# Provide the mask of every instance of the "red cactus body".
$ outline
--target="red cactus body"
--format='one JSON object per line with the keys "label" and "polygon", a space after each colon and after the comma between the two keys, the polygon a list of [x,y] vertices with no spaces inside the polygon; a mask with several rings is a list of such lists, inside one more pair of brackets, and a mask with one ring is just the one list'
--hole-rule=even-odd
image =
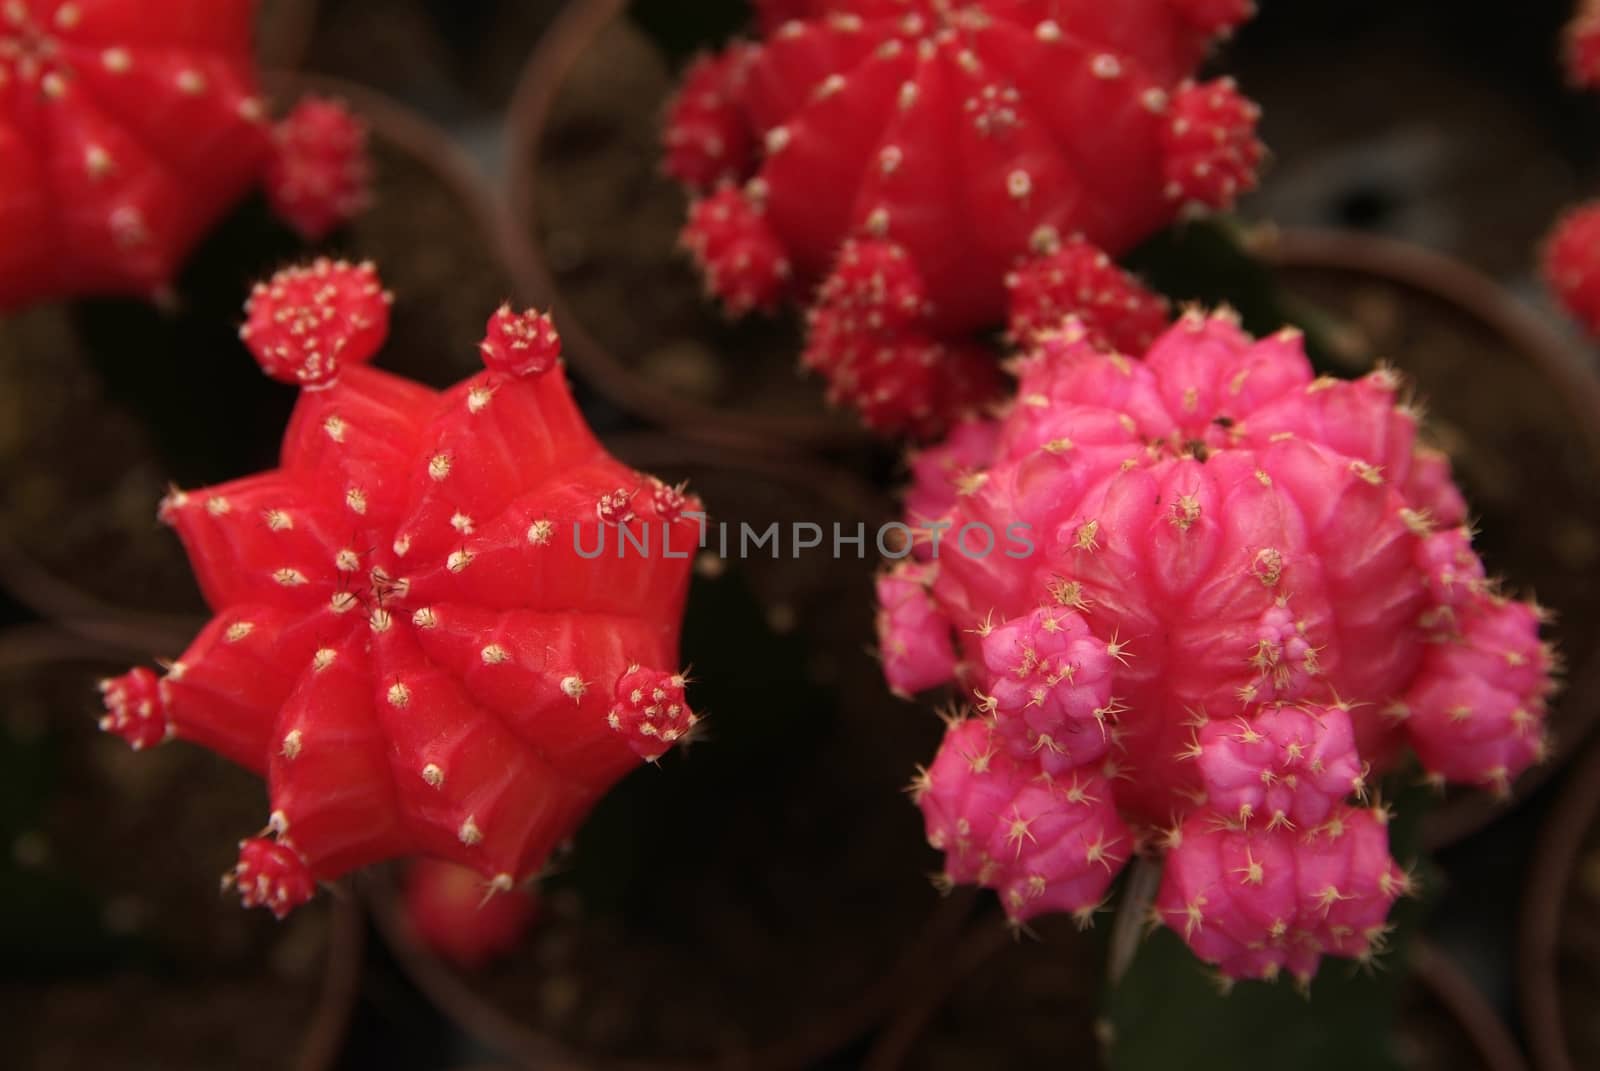
{"label": "red cactus body", "polygon": [[[818,0],[809,4],[768,4],[767,37],[757,45],[737,43],[724,62],[730,72],[719,97],[735,100],[764,150],[742,174],[718,173],[744,185],[713,196],[744,199],[745,211],[692,212],[686,235],[712,287],[736,312],[802,293],[833,270],[846,238],[888,242],[906,257],[925,291],[917,331],[941,341],[998,325],[1006,318],[1006,277],[1025,256],[1050,253],[1074,236],[1115,256],[1167,224],[1185,207],[1225,207],[1251,184],[1263,153],[1253,134],[1256,111],[1226,80],[1197,86],[1189,81],[1213,36],[1249,15],[1249,4],[1174,0],[972,0]],[[872,404],[881,390],[852,375],[848,360],[812,360],[846,397]],[[669,148],[692,138],[692,124],[672,123],[665,134]],[[855,273],[840,261],[835,281]],[[747,249],[777,250],[776,254],[748,257]],[[900,407],[915,426],[914,403]],[[836,344],[825,334],[813,351]]]}
{"label": "red cactus body", "polygon": [[273,127],[274,153],[263,176],[266,195],[274,211],[308,241],[318,241],[359,214],[368,203],[370,174],[365,125],[339,101],[310,97],[302,99],[288,115]]}
{"label": "red cactus body", "polygon": [[[1080,323],[1045,336],[1019,366],[1018,396],[1007,412],[918,457],[908,522],[941,532],[880,581],[880,632],[888,681],[901,692],[953,681],[969,696],[976,717],[952,730],[920,788],[932,838],[945,849],[953,881],[987,864],[951,854],[945,830],[959,818],[978,829],[980,798],[946,751],[971,752],[980,725],[985,749],[1050,784],[1096,781],[1114,815],[1169,842],[1162,914],[1201,954],[1235,975],[1309,974],[1321,954],[1355,955],[1375,946],[1388,906],[1404,885],[1388,854],[1380,815],[1357,809],[1370,775],[1410,744],[1433,777],[1500,790],[1544,753],[1543,723],[1554,663],[1533,609],[1499,594],[1473,552],[1446,463],[1418,446],[1415,416],[1397,400],[1401,382],[1386,370],[1352,382],[1315,378],[1294,331],[1255,342],[1226,317],[1188,314],[1139,361],[1096,348]],[[1080,868],[1038,873],[1041,903],[1092,867],[1075,842]],[[1017,920],[1036,910],[1007,903]]]}
{"label": "red cactus body", "polygon": [[11,0],[0,6],[0,310],[59,295],[83,293],[152,294],[166,283],[199,237],[256,182],[272,148],[251,49],[255,0],[156,0],[85,2],[70,0]]}
{"label": "red cactus body", "polygon": [[1568,313],[1592,335],[1600,337],[1600,202],[1592,202],[1573,209],[1561,219],[1544,243],[1542,268],[1546,283]]}
{"label": "red cactus body", "polygon": [[452,963],[467,970],[479,970],[514,948],[537,918],[538,898],[529,889],[518,887],[496,896],[486,896],[482,880],[473,871],[450,863],[421,858],[409,865],[405,879],[403,904],[406,919],[415,936],[429,948]]}
{"label": "red cactus body", "polygon": [[[251,300],[248,339],[265,369],[305,384],[277,470],[165,499],[160,516],[178,530],[215,618],[158,682],[144,669],[107,684],[107,727],[139,746],[172,736],[210,748],[268,779],[271,839],[249,841],[234,880],[245,899],[285,912],[310,895],[312,884],[383,859],[421,854],[471,867],[491,888],[505,889],[535,874],[609,786],[647,755],[655,758],[694,724],[675,674],[678,632],[697,526],[678,497],[670,515],[658,508],[657,484],[610,458],[585,426],[556,362],[500,361],[503,312],[490,327],[487,370],[442,393],[360,364],[382,341],[369,310],[384,304],[371,268],[323,263],[265,284]],[[642,673],[673,688],[667,704],[632,699]],[[297,361],[303,338],[342,361]],[[540,355],[553,355],[556,338],[531,314]]]}

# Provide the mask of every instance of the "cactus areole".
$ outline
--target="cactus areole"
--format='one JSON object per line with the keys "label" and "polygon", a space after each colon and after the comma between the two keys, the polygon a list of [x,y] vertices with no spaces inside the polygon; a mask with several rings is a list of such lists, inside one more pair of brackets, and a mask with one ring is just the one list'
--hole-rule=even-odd
{"label": "cactus areole", "polygon": [[1472,548],[1464,504],[1443,455],[1422,446],[1398,376],[1384,369],[1352,382],[1314,376],[1296,331],[1255,341],[1229,316],[1188,312],[1138,361],[1097,347],[1081,322],[1041,335],[1018,365],[1018,396],[1006,411],[917,456],[908,519],[917,528],[1028,525],[1036,546],[1029,556],[961,554],[950,537],[936,556],[928,542],[879,580],[879,630],[886,677],[902,694],[952,682],[970,703],[914,786],[931,843],[945,854],[945,880],[995,888],[1015,923],[1049,911],[1093,915],[1119,869],[1138,849],[1166,856],[1157,915],[1228,977],[1312,976],[1322,955],[1365,958],[1382,950],[1390,905],[1410,884],[1389,853],[1385,809],[1373,794],[1374,777],[1409,747],[1431,778],[1501,791],[1542,755],[1555,655],[1540,639],[1540,611],[1501,592]]}
{"label": "cactus areole", "polygon": [[43,298],[84,293],[150,295],[165,285],[199,238],[257,181],[273,149],[268,117],[257,88],[252,42],[256,0],[0,0],[0,311]]}
{"label": "cactus areole", "polygon": [[[664,138],[668,170],[702,197],[692,206],[683,241],[701,265],[708,287],[735,314],[805,296],[824,278],[807,364],[828,378],[835,400],[862,409],[870,425],[885,432],[922,434],[988,398],[990,384],[971,373],[969,350],[947,343],[1006,321],[1008,275],[1029,256],[1053,256],[1069,241],[1117,256],[1189,210],[1225,209],[1253,184],[1264,151],[1253,134],[1258,110],[1226,79],[1199,84],[1191,80],[1215,38],[1249,17],[1252,4],[1239,0],[819,0],[764,6],[761,41],[741,42],[693,67],[669,112]],[[879,281],[851,241],[879,243],[905,262],[888,331],[878,333]],[[1104,303],[1099,291],[1070,289],[1058,297],[1086,315]],[[841,324],[841,304],[863,311]]]}
{"label": "cactus areole", "polygon": [[390,299],[371,267],[321,261],[256,287],[241,333],[268,374],[303,386],[277,469],[219,486],[169,494],[159,512],[182,540],[215,618],[160,677],[143,668],[105,684],[105,727],[138,748],[176,737],[211,749],[266,778],[271,800],[261,833],[243,842],[238,866],[227,878],[245,902],[285,914],[311,896],[316,884],[384,859],[424,855],[469,867],[493,890],[509,889],[535,875],[603,793],[640,761],[659,758],[694,727],[678,665],[678,636],[689,573],[687,554],[580,558],[575,530],[646,525],[689,548],[698,538],[697,503],[618,463],[595,440],[569,395],[554,327],[538,313],[496,312],[480,348],[488,369],[441,393],[367,366],[385,339]]}

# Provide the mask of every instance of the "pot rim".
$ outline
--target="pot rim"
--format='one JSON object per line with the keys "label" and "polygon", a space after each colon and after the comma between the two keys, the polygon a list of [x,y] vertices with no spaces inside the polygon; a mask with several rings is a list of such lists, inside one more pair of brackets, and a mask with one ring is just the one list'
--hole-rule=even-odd
{"label": "pot rim", "polygon": [[1600,745],[1595,745],[1580,764],[1573,767],[1569,781],[1537,836],[1532,866],[1525,885],[1519,930],[1519,1004],[1535,1064],[1544,1071],[1575,1071],[1577,1065],[1568,1050],[1561,993],[1557,978],[1557,956],[1560,940],[1560,922],[1573,875],[1586,834],[1600,819]]}
{"label": "pot rim", "polygon": [[638,375],[592,334],[566,301],[538,233],[541,218],[537,186],[542,173],[541,150],[557,98],[582,55],[608,26],[626,14],[628,0],[571,0],[539,41],[518,80],[506,121],[507,173],[503,193],[511,229],[507,232],[518,289],[528,301],[553,309],[575,368],[585,383],[630,414],[694,440],[726,447],[753,448],[786,453],[809,449],[825,451],[871,444],[873,437],[850,416],[831,411],[811,416],[750,413],[735,406],[720,406],[694,401]]}
{"label": "pot rim", "polygon": [[[1310,228],[1268,229],[1251,240],[1250,249],[1278,271],[1293,269],[1342,272],[1381,280],[1445,304],[1480,322],[1506,343],[1509,357],[1526,362],[1561,394],[1567,426],[1577,434],[1592,462],[1600,468],[1600,381],[1574,345],[1504,287],[1458,260],[1406,242],[1354,232]],[[1517,780],[1507,801],[1479,792],[1456,796],[1424,819],[1423,848],[1429,852],[1453,844],[1481,829],[1567,764],[1600,720],[1600,702],[1570,703],[1571,726],[1549,760],[1531,768]],[[1591,652],[1583,675],[1566,681],[1566,693],[1592,695],[1600,690],[1600,649]]]}

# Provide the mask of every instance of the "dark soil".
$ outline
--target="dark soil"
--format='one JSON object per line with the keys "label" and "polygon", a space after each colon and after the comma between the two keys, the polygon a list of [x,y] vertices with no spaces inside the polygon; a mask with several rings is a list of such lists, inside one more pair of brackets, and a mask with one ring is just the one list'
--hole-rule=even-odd
{"label": "dark soil", "polygon": [[0,1019],[15,1066],[39,1071],[104,1066],[133,1069],[282,1068],[305,1034],[319,1003],[329,924],[328,904],[316,904],[281,925],[263,912],[244,912],[235,898],[218,895],[218,876],[232,865],[237,840],[261,828],[267,803],[259,781],[198,749],[177,743],[139,754],[95,728],[96,679],[120,667],[79,662],[38,665],[0,673],[0,762],[7,785],[7,805],[0,820],[6,855],[0,862],[0,946]]}
{"label": "dark soil", "polygon": [[[902,976],[887,994],[872,991],[909,951],[938,955],[937,944],[919,938],[940,901],[925,876],[938,862],[922,842],[919,815],[900,793],[916,763],[932,751],[941,727],[931,714],[886,695],[871,654],[870,563],[810,553],[802,559],[731,561],[722,572],[703,561],[692,595],[683,649],[694,680],[689,699],[706,715],[707,736],[655,768],[640,769],[604,800],[546,886],[547,912],[522,949],[466,984],[512,1028],[556,1040],[584,1057],[658,1060],[719,1059],[733,1066],[772,1068],[843,1045],[884,1015],[912,980]],[[631,450],[628,459],[672,479],[689,478],[717,520],[752,524],[856,521],[821,488],[735,469],[676,466]]]}
{"label": "dark soil", "polygon": [[768,415],[828,422],[820,426],[849,428],[847,417],[825,411],[821,382],[801,378],[798,318],[791,313],[774,318],[755,315],[731,324],[703,293],[697,271],[676,243],[687,212],[684,196],[660,171],[659,115],[674,86],[666,58],[629,21],[623,20],[606,29],[587,50],[559,94],[541,145],[512,144],[511,151],[537,153],[535,189],[540,230],[530,237],[542,247],[568,313],[633,374],[687,402],[757,417]]}

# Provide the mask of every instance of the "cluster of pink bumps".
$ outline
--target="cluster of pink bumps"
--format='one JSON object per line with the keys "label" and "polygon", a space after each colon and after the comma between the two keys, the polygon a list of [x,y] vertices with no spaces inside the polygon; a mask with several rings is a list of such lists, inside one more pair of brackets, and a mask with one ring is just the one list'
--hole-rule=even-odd
{"label": "cluster of pink bumps", "polygon": [[[1046,911],[1093,915],[1120,869],[1138,852],[1165,858],[1155,914],[1229,977],[1312,976],[1322,955],[1364,958],[1382,950],[1389,908],[1410,882],[1388,851],[1387,810],[1372,794],[1375,777],[1413,750],[1431,778],[1502,791],[1541,755],[1555,657],[1539,639],[1540,611],[1501,593],[1477,556],[1446,458],[1417,442],[1417,413],[1401,400],[1398,376],[1382,370],[1354,382],[1315,377],[1295,331],[1254,341],[1228,316],[1189,312],[1140,359],[1107,350],[1075,319],[1040,335],[1017,367],[1017,394],[995,418],[970,423],[915,459],[907,522],[942,539],[926,539],[879,581],[881,653],[889,683],[905,695],[952,683],[969,705],[914,786],[932,845],[944,852],[946,880],[995,888],[1018,925]],[[964,553],[957,535],[972,526],[996,532],[1026,524],[1032,553]]]}
{"label": "cluster of pink bumps", "polygon": [[105,683],[105,728],[141,749],[175,737],[205,746],[267,779],[271,802],[264,832],[245,840],[228,880],[245,902],[283,915],[311,897],[317,884],[380,860],[421,855],[472,869],[486,891],[506,892],[536,876],[604,792],[643,759],[653,761],[688,736],[696,723],[675,665],[689,563],[657,556],[580,559],[573,529],[633,523],[676,526],[680,544],[695,542],[697,502],[612,460],[593,437],[572,400],[559,362],[560,340],[548,316],[503,308],[493,315],[480,349],[487,370],[442,393],[367,366],[386,338],[391,299],[371,267],[323,260],[256,287],[241,334],[268,375],[303,387],[276,470],[218,486],[168,495],[159,514],[180,536],[215,618],[161,676],[142,668]]}
{"label": "cluster of pink bumps", "polygon": [[973,0],[817,0],[761,4],[763,37],[697,61],[670,109],[665,135],[668,170],[696,194],[683,240],[702,267],[708,287],[734,315],[795,300],[810,306],[804,364],[827,379],[831,400],[855,408],[870,427],[885,434],[929,437],[1002,393],[996,357],[981,333],[1044,313],[1073,313],[1127,341],[1165,321],[1165,305],[1109,262],[1187,211],[1224,208],[1252,185],[1264,152],[1252,133],[1258,112],[1227,79],[1199,84],[1192,80],[1212,41],[1251,15],[1249,0]]}

